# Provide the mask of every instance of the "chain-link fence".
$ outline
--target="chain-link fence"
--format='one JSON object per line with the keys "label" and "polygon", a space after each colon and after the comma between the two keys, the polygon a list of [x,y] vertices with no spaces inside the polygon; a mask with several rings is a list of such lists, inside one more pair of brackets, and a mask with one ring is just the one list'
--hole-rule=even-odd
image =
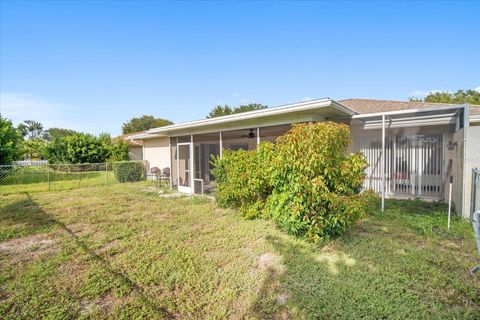
{"label": "chain-link fence", "polygon": [[0,166],[0,194],[8,194],[26,192],[65,190],[82,187],[106,185],[114,184],[120,182],[137,181],[145,179],[146,164],[142,161],[129,161],[127,162],[99,163],[91,164],[49,164],[37,166],[33,165],[26,166],[22,165],[4,165]]}

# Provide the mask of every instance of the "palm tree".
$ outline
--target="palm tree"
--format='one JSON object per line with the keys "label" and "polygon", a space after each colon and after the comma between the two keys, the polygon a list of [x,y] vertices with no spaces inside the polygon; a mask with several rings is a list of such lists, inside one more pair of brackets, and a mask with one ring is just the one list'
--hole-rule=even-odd
{"label": "palm tree", "polygon": [[24,122],[19,125],[18,124],[18,129],[22,135],[22,136],[26,137],[25,136],[29,135],[29,139],[33,139],[35,138],[42,137],[41,136],[43,132],[43,126],[40,122],[32,120],[25,120]]}

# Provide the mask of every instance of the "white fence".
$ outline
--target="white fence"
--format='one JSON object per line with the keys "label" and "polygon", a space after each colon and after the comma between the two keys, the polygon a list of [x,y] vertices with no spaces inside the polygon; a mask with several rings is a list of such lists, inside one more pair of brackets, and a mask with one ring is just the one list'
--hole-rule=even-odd
{"label": "white fence", "polygon": [[12,165],[19,166],[39,166],[46,165],[48,164],[48,160],[25,160],[23,161],[14,161],[13,160]]}

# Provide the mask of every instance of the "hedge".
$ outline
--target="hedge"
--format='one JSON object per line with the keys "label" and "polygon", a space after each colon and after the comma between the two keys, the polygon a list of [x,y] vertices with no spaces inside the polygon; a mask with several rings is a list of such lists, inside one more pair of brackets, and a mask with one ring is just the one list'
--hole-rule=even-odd
{"label": "hedge", "polygon": [[144,172],[144,165],[142,161],[123,161],[121,162],[116,162],[112,163],[113,172],[116,178],[119,182],[133,182],[143,180]]}

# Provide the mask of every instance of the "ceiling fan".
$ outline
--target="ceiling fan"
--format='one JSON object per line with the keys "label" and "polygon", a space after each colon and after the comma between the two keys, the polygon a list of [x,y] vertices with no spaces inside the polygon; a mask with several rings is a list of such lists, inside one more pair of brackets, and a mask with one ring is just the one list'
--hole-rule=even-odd
{"label": "ceiling fan", "polygon": [[243,135],[240,137],[245,137],[251,139],[255,138],[256,136],[254,132],[254,129],[250,129],[250,131],[247,135]]}

